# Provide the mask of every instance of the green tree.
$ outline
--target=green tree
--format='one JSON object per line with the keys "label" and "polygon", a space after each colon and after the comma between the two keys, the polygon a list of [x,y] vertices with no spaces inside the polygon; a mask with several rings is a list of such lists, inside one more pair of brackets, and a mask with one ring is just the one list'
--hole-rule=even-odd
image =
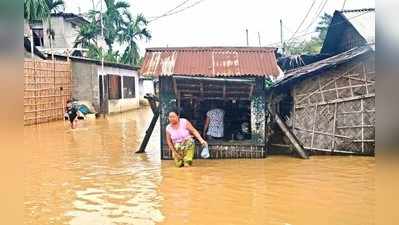
{"label": "green tree", "polygon": [[331,22],[332,18],[332,16],[326,13],[324,13],[324,14],[321,18],[321,19],[318,24],[315,31],[318,32],[319,32],[319,36],[318,36],[320,40],[324,41],[325,37],[326,37],[327,31]]}
{"label": "green tree", "polygon": [[94,23],[90,23],[86,24],[83,24],[81,25],[77,36],[74,43],[74,47],[76,47],[80,45],[82,48],[86,48],[90,46],[91,45],[96,45],[97,47],[97,36],[99,32],[99,27]]}
{"label": "green tree", "polygon": [[312,37],[310,40],[306,40],[298,43],[299,42],[292,42],[285,45],[284,47],[288,53],[292,55],[309,54],[316,54],[320,52],[323,43],[328,29],[332,19],[332,16],[326,13],[324,15],[320,17],[320,22],[319,20],[318,24],[315,29],[315,32],[317,32],[317,36]]}
{"label": "green tree", "polygon": [[46,0],[25,0],[24,3],[24,18],[30,23],[31,23],[38,20],[42,20],[48,18],[50,14],[50,12],[46,2]]}
{"label": "green tree", "polygon": [[[65,9],[64,1],[62,0],[46,0],[46,3],[50,13],[50,15],[53,13],[59,13],[64,11]],[[55,32],[53,28],[52,30],[51,18],[49,15],[48,20],[48,28],[46,31],[47,35],[49,40],[50,48],[52,48],[52,42],[55,38]]]}
{"label": "green tree", "polygon": [[118,39],[120,43],[125,43],[127,45],[121,58],[121,63],[137,66],[139,63],[140,57],[139,52],[139,48],[137,42],[139,40],[149,40],[152,38],[151,34],[147,28],[148,22],[144,15],[140,14],[133,18],[131,14],[126,13],[127,21],[124,21],[123,25],[120,30]]}
{"label": "green tree", "polygon": [[[98,52],[97,38],[100,32],[100,27],[96,18],[97,13],[98,12],[90,10],[88,14],[89,19],[90,23],[84,23],[80,25],[78,35],[75,40],[74,43],[74,47],[76,47],[80,45],[82,48],[92,48],[93,52]],[[97,49],[93,49],[94,47],[97,48]]]}
{"label": "green tree", "polygon": [[103,15],[104,35],[104,39],[107,45],[110,52],[112,52],[112,48],[115,41],[118,35],[118,31],[120,30],[123,23],[123,15],[127,14],[127,10],[130,6],[129,3],[123,0],[104,0],[107,9]]}

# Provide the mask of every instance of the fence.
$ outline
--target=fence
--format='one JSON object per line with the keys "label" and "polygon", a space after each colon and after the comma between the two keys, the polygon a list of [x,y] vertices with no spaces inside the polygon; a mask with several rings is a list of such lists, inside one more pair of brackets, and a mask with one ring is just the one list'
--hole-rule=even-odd
{"label": "fence", "polygon": [[25,59],[24,64],[24,124],[29,125],[43,123],[51,121],[63,119],[66,101],[71,98],[72,90],[71,84],[72,82],[70,62],[65,62],[46,60],[37,60]]}

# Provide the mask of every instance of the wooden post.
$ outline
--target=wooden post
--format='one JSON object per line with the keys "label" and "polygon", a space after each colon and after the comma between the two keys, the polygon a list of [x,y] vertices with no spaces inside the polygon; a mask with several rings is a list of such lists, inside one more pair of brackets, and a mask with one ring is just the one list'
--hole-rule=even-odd
{"label": "wooden post", "polygon": [[159,116],[159,110],[158,107],[154,113],[153,117],[149,126],[146,132],[145,136],[141,144],[139,150],[135,153],[144,153],[149,140],[153,131]]}
{"label": "wooden post", "polygon": [[365,66],[365,64],[362,64],[362,71],[364,75],[364,79],[366,91],[366,94],[369,94],[368,85],[367,76],[367,72]]}
{"label": "wooden post", "polygon": [[37,79],[36,66],[36,62],[34,58],[32,58],[33,68],[34,85],[34,89],[35,105],[35,124],[38,124],[37,106],[38,102],[37,104],[38,99],[37,92]]}
{"label": "wooden post", "polygon": [[56,97],[57,99],[56,94],[56,69],[54,56],[52,54],[53,58],[52,56],[53,72],[53,105],[54,103],[53,108],[53,117],[55,117],[51,119],[57,119],[57,109],[55,109],[56,103]]}
{"label": "wooden post", "polygon": [[165,131],[168,121],[168,114],[172,109],[176,107],[176,97],[173,90],[173,84],[172,77],[165,77],[163,76],[159,78],[159,111],[161,135],[160,145],[161,157],[163,159],[170,159],[168,154],[164,154],[163,150],[165,138]]}
{"label": "wooden post", "polygon": [[315,130],[317,121],[317,116],[318,104],[316,104],[314,108],[315,108],[313,124],[312,133],[311,144],[310,148],[312,148],[314,143]]}
{"label": "wooden post", "polygon": [[339,99],[339,95],[336,81],[338,79],[334,79],[334,83],[336,94],[336,99]]}
{"label": "wooden post", "polygon": [[364,103],[363,101],[365,100],[361,99],[360,102],[361,100],[361,148],[363,154],[364,151]]}
{"label": "wooden post", "polygon": [[352,98],[354,95],[354,93],[351,80],[350,76],[351,76],[349,73],[348,77],[349,75],[348,82],[349,80],[349,85],[351,93]]}
{"label": "wooden post", "polygon": [[295,108],[296,100],[296,90],[294,86],[292,93],[294,94],[292,94],[293,96],[293,107],[292,122],[292,130],[295,134],[295,127],[296,111],[296,106]]}
{"label": "wooden post", "polygon": [[277,123],[281,129],[288,138],[290,141],[294,146],[296,150],[302,158],[306,159],[310,158],[309,157],[306,152],[302,145],[293,133],[289,130],[287,126],[277,113],[275,115],[275,119]]}
{"label": "wooden post", "polygon": [[261,144],[261,145],[265,144],[265,134],[266,120],[265,122],[266,114],[266,108],[264,86],[264,79],[256,79],[255,84],[255,89],[252,97],[251,98],[251,130],[252,142],[257,144]]}
{"label": "wooden post", "polygon": [[334,152],[335,146],[335,137],[336,127],[336,123],[337,107],[337,103],[335,103],[334,106],[333,124],[333,133],[332,131],[333,136],[332,139],[333,137],[332,142],[332,152]]}
{"label": "wooden post", "polygon": [[321,84],[320,79],[320,77],[316,78],[318,79],[319,88],[322,99],[323,102],[325,102],[325,99],[323,93]]}

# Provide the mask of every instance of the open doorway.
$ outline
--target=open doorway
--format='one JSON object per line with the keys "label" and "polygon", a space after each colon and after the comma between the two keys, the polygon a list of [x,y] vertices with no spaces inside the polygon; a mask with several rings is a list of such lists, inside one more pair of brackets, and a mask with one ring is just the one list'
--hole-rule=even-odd
{"label": "open doorway", "polygon": [[207,114],[210,110],[219,109],[224,112],[223,127],[223,137],[207,141],[211,144],[213,143],[230,142],[247,142],[251,140],[251,99],[254,89],[255,81],[248,79],[212,78],[180,77],[176,76],[173,81],[174,90],[177,97],[177,104],[182,117],[189,119],[196,128],[203,134]]}

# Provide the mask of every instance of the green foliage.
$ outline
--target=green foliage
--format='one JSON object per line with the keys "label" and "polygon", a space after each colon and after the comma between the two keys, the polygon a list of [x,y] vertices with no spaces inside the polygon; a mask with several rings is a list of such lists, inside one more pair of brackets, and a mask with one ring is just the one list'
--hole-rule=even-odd
{"label": "green foliage", "polygon": [[59,13],[64,11],[65,9],[65,7],[64,0],[45,0],[50,13]]}
{"label": "green foliage", "polygon": [[127,47],[125,49],[121,59],[122,63],[131,65],[136,67],[139,63],[140,56],[139,53],[139,49],[137,43],[138,40],[146,39],[147,40],[151,39],[151,35],[147,28],[148,22],[145,17],[141,14],[137,15],[135,19],[128,13],[126,13],[127,19],[123,24],[120,30],[119,36],[118,40],[122,43],[127,43]]}
{"label": "green foliage", "polygon": [[100,29],[95,22],[93,22],[86,24],[82,24],[80,27],[80,28],[77,38],[76,36],[74,47],[76,47],[79,45],[80,45],[84,48],[91,47],[89,46],[93,45],[97,46],[97,39],[96,39],[100,31]]}
{"label": "green foliage", "polygon": [[86,48],[88,48],[88,50],[87,57],[92,59],[101,60],[102,50],[102,49],[93,44],[90,43]]}
{"label": "green foliage", "polygon": [[310,54],[316,54],[320,52],[321,48],[327,32],[329,26],[331,22],[332,16],[326,13],[322,16],[321,16],[317,26],[315,30],[318,34],[317,36],[313,37],[309,40],[297,43],[293,42],[289,43],[284,46],[285,51],[289,54],[291,55]]}
{"label": "green foliage", "polygon": [[288,52],[292,55],[309,54],[315,54],[319,53],[322,46],[323,41],[320,38],[316,37],[312,37],[311,40],[298,43],[292,43],[289,45],[288,45],[285,47],[287,52]]}
{"label": "green foliage", "polygon": [[[107,61],[116,62],[136,66],[140,64],[140,60],[139,47],[137,41],[145,39],[146,40],[151,39],[151,34],[147,27],[149,22],[147,20],[141,13],[134,17],[128,12],[129,4],[123,0],[104,0],[107,8],[103,14],[104,36],[104,40],[108,48],[103,58]],[[90,50],[88,52],[88,57],[95,59],[101,59],[102,55],[102,50],[98,45],[96,38],[101,34],[101,28],[100,24],[101,16],[100,12],[91,10],[88,14],[90,19],[90,24],[85,24],[81,25],[78,36],[75,41],[75,47],[79,45]],[[118,51],[113,51],[113,44],[116,42],[122,46],[126,45],[126,47],[122,53]]]}
{"label": "green foliage", "polygon": [[34,22],[34,21],[47,19],[50,15],[50,11],[47,5],[47,4],[46,0],[24,0],[24,18],[30,22]]}
{"label": "green foliage", "polygon": [[316,26],[316,31],[319,32],[319,37],[323,42],[326,36],[327,31],[332,19],[332,16],[326,13],[324,13],[324,14],[319,22],[317,28]]}
{"label": "green foliage", "polygon": [[127,11],[130,6],[127,1],[121,0],[104,0],[107,8],[103,16],[104,34],[104,38],[108,48],[112,50],[112,46],[114,43],[118,35],[118,33],[123,23],[123,17],[127,12]]}

